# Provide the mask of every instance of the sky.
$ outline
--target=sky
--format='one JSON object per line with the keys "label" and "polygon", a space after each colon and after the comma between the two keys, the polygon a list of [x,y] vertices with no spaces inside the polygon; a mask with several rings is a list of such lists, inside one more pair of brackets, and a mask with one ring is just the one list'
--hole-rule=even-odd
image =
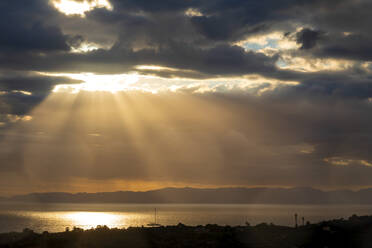
{"label": "sky", "polygon": [[356,189],[372,187],[372,35],[370,31],[372,2],[367,0],[157,0],[1,0],[0,8],[0,195],[8,195],[47,191],[90,192],[125,190],[147,190],[165,187],[311,187],[323,189]]}

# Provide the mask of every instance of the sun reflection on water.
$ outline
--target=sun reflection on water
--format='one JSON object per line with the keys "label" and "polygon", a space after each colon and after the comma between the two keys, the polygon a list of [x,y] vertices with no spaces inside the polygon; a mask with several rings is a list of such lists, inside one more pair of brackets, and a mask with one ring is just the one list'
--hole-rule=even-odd
{"label": "sun reflection on water", "polygon": [[74,212],[72,213],[68,213],[61,217],[72,222],[73,226],[82,227],[85,229],[88,228],[94,228],[100,225],[103,226],[105,225],[109,227],[114,227],[122,225],[124,225],[123,221],[125,220],[124,216],[115,214],[115,213],[92,212]]}
{"label": "sun reflection on water", "polygon": [[0,208],[0,215],[3,214],[13,216],[20,221],[17,227],[9,230],[21,231],[26,227],[38,232],[48,231],[55,232],[65,231],[67,228],[72,229],[75,227],[80,228],[85,230],[98,227],[96,226],[106,226],[110,228],[125,228],[145,225],[153,220],[153,211],[134,211],[132,208],[127,211],[108,211],[82,210],[75,211],[71,210],[67,211],[23,210],[14,210],[2,212]]}

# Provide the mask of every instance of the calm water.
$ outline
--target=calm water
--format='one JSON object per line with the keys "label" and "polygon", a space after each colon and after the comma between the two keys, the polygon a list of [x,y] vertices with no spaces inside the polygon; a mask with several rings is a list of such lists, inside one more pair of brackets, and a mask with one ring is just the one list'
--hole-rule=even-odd
{"label": "calm water", "polygon": [[247,205],[203,204],[159,204],[155,205],[141,204],[32,204],[13,205],[15,204],[0,204],[0,232],[20,231],[27,227],[39,232],[46,231],[54,232],[59,231],[64,231],[67,226],[71,228],[75,226],[86,229],[102,225],[121,228],[132,226],[141,226],[154,221],[154,207],[158,210],[157,218],[159,223],[163,225],[175,225],[180,222],[189,225],[195,225],[211,223],[223,225],[243,225],[247,221],[253,225],[264,222],[292,226],[294,213],[298,213],[300,217],[304,216],[306,221],[315,222],[328,219],[341,218],[347,218],[353,214],[362,215],[372,215],[372,205],[333,205],[329,206],[309,205],[257,205],[253,204]]}

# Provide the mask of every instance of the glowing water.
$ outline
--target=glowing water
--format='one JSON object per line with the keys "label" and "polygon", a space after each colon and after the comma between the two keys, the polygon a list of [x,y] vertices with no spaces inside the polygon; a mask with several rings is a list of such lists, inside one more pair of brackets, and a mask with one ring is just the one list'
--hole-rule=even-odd
{"label": "glowing water", "polygon": [[176,225],[180,222],[189,225],[195,225],[213,223],[221,225],[244,225],[246,221],[254,225],[263,222],[292,226],[294,221],[293,216],[296,212],[300,217],[304,216],[306,221],[316,222],[328,219],[341,218],[347,218],[353,214],[364,215],[372,215],[372,206],[368,205],[334,205],[330,206],[308,205],[243,205],[207,204],[203,205],[199,204],[160,204],[154,205],[150,204],[146,205],[142,204],[24,204],[20,205],[8,204],[0,204],[0,232],[17,231],[21,231],[26,227],[38,232],[41,232],[46,230],[51,232],[64,231],[66,227],[73,228],[74,226],[85,229],[95,228],[98,225],[105,225],[109,227],[125,228],[131,226],[146,226],[146,224],[153,221],[154,215],[154,208],[156,207],[158,211],[157,220],[161,225]]}

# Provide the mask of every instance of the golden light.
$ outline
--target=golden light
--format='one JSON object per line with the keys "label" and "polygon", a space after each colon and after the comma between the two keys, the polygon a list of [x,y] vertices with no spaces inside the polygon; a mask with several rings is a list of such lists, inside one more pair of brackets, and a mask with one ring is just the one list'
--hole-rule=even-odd
{"label": "golden light", "polygon": [[190,8],[185,11],[185,15],[190,17],[199,16],[197,17],[203,16],[203,12],[202,14],[198,9],[192,8]]}
{"label": "golden light", "polygon": [[360,165],[370,167],[372,167],[372,161],[354,159],[338,157],[329,157],[323,159],[324,161],[330,164],[338,166],[345,166],[354,165]]}
{"label": "golden light", "polygon": [[85,53],[93,51],[98,49],[101,48],[103,48],[98,45],[93,43],[87,43],[85,42],[80,45],[81,46],[74,48],[76,47],[72,47],[71,50],[72,53]]}
{"label": "golden light", "polygon": [[[199,81],[187,79],[162,79],[151,76],[136,74],[99,75],[90,73],[67,74],[38,72],[43,75],[71,78],[72,84],[57,85],[51,94],[29,112],[29,117],[13,117],[17,124],[8,129],[0,143],[3,155],[21,157],[24,174],[9,172],[5,183],[0,181],[0,191],[9,194],[24,193],[25,188],[30,192],[48,191],[87,192],[115,191],[126,189],[130,183],[133,189],[145,188],[149,189],[175,185],[184,186],[194,182],[185,182],[179,179],[184,174],[194,170],[198,173],[212,175],[215,169],[222,170],[225,165],[225,159],[219,144],[221,133],[225,141],[241,146],[250,145],[244,136],[237,134],[224,134],[241,121],[218,101],[208,101],[199,96],[182,92],[205,92],[217,90],[220,85],[227,81],[232,85],[248,91],[263,82],[269,82],[273,85],[288,83],[259,77],[220,79]],[[70,212],[63,214],[73,225],[110,225],[122,217],[91,212],[75,213]],[[189,168],[194,164],[206,164],[202,172],[199,166]],[[249,125],[255,128],[259,125],[252,120]],[[194,83],[204,83],[203,88],[197,85],[193,88]],[[265,155],[265,149],[259,149],[258,153]],[[152,90],[158,90],[160,94],[152,94]],[[258,94],[263,94],[263,89],[259,88]],[[127,213],[123,219],[130,221]],[[210,135],[204,134],[204,130],[209,130]],[[299,152],[304,148],[309,147],[298,147]],[[181,162],[181,167],[173,167]],[[24,137],[21,143],[19,137]]]}
{"label": "golden light", "polygon": [[[265,87],[258,91],[256,95],[260,95],[266,91],[274,90],[279,85],[296,85],[300,82],[292,81],[275,80],[253,75],[252,77],[236,78],[226,78],[199,80],[193,80],[181,78],[170,78],[164,79],[157,76],[140,74],[136,72],[132,72],[124,74],[109,74],[99,75],[91,73],[61,73],[35,72],[42,75],[60,77],[65,77],[82,81],[81,83],[71,84],[62,84],[56,85],[52,91],[55,93],[69,93],[76,94],[82,91],[93,92],[108,92],[112,93],[132,91],[145,92],[155,94],[163,92],[175,92],[184,90],[191,91],[198,93],[214,92],[218,91],[221,86],[226,89],[232,90],[233,88],[237,88],[244,90],[254,89],[263,82],[270,83],[271,87]],[[136,66],[136,69],[147,70],[178,70],[171,68],[148,65]]]}
{"label": "golden light", "polygon": [[177,69],[173,69],[175,68],[161,66],[151,65],[139,65],[135,67],[136,69],[141,70],[148,70],[161,71],[165,70],[172,71],[180,71]]}
{"label": "golden light", "polygon": [[28,96],[32,95],[32,92],[21,90],[12,90],[12,93],[19,93],[24,95],[28,95]]}
{"label": "golden light", "polygon": [[[146,65],[139,65],[135,66],[135,69],[142,72],[160,71],[169,72],[189,73],[195,73],[195,71],[188,69],[182,69],[169,67],[163,66],[153,65],[149,64],[151,65],[144,64]],[[175,78],[177,77],[172,77]]]}
{"label": "golden light", "polygon": [[95,8],[106,8],[112,11],[112,7],[108,0],[90,0],[92,1],[85,0],[81,1],[67,0],[55,0],[51,2],[55,8],[59,10],[61,12],[67,15],[79,15],[84,16],[85,12],[91,11]]}
{"label": "golden light", "polygon": [[[125,91],[133,89],[133,85],[138,81],[139,77],[137,74],[127,74],[105,75],[99,75],[88,73],[81,74],[58,74],[58,76],[66,76],[75,79],[83,81],[83,83],[75,84],[64,84],[56,85],[52,92],[64,92],[77,93],[81,91],[100,92],[108,92],[115,93],[121,91]],[[55,74],[47,74],[50,75],[57,75]]]}
{"label": "golden light", "polygon": [[94,228],[98,226],[99,225],[103,226],[104,225],[111,227],[117,226],[121,224],[120,222],[122,219],[119,215],[111,213],[99,212],[72,212],[74,213],[69,213],[65,215],[65,218],[71,221],[75,227],[76,226],[86,228]]}

